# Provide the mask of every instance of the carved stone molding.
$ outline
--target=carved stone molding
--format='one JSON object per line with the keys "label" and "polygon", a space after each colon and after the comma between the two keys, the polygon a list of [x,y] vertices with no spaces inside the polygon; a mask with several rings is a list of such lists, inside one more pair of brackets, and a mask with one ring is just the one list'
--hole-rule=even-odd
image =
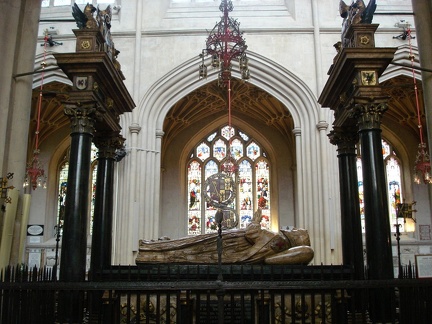
{"label": "carved stone molding", "polygon": [[388,108],[387,103],[380,103],[372,102],[370,103],[359,103],[355,104],[350,113],[350,117],[356,119],[360,131],[368,129],[380,129],[382,115]]}

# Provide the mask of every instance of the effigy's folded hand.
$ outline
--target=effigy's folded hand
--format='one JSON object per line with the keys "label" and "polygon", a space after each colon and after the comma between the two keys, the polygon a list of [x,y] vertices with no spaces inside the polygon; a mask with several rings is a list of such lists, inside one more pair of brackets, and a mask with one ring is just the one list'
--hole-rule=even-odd
{"label": "effigy's folded hand", "polygon": [[258,208],[256,212],[255,212],[251,221],[253,223],[260,224],[262,219],[262,212],[261,208]]}

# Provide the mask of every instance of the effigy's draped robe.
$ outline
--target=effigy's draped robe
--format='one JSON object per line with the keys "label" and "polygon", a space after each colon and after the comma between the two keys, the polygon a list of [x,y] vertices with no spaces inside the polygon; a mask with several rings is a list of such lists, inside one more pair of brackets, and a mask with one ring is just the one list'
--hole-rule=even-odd
{"label": "effigy's draped robe", "polygon": [[[308,232],[304,230],[285,231],[281,233],[276,233],[266,230],[261,229],[260,224],[252,222],[246,229],[237,229],[224,231],[221,236],[222,240],[222,249],[221,262],[226,264],[253,263],[284,264],[307,264],[313,259],[313,251],[310,246]],[[136,259],[136,264],[149,263],[175,263],[198,264],[214,264],[218,262],[218,254],[217,247],[218,233],[211,233],[191,237],[187,237],[173,240],[151,241],[140,241],[139,249],[139,253]]]}

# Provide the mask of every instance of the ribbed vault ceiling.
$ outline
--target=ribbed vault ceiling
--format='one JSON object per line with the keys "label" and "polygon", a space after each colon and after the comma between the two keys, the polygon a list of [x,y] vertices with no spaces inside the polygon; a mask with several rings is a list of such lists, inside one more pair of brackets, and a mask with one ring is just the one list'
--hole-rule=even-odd
{"label": "ribbed vault ceiling", "polygon": [[[415,137],[419,137],[418,118],[416,100],[413,79],[405,76],[399,76],[383,83],[384,91],[390,98],[388,103],[389,109],[384,115],[384,122],[389,119],[393,123],[398,124],[408,129]],[[421,121],[424,132],[424,135],[426,135],[425,115],[424,111],[422,87],[421,82],[417,80],[418,96],[420,111]]]}
{"label": "ribbed vault ceiling", "polygon": [[[290,114],[281,102],[266,92],[246,82],[235,80],[231,82],[231,110],[232,116],[242,119],[246,117],[254,119],[263,124],[274,127],[283,134],[288,136],[291,132],[293,128],[293,121]],[[164,128],[165,138],[175,136],[185,128],[192,124],[205,121],[222,114],[228,115],[227,98],[227,90],[218,86],[216,81],[203,86],[196,91],[187,95],[176,103],[169,112],[164,123]]]}

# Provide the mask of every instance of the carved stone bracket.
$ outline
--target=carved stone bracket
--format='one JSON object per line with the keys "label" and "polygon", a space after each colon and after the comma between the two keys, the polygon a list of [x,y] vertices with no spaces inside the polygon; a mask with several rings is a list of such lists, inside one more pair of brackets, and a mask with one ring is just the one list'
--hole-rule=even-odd
{"label": "carved stone bracket", "polygon": [[125,139],[122,136],[115,132],[104,132],[100,133],[98,132],[94,138],[94,143],[98,149],[98,157],[103,158],[108,158],[115,159],[117,150],[123,147]]}
{"label": "carved stone bracket", "polygon": [[71,122],[71,133],[88,133],[93,135],[95,130],[94,127],[97,120],[100,120],[103,113],[99,110],[97,105],[95,102],[87,103],[64,103],[64,111],[65,115],[69,117]]}
{"label": "carved stone bracket", "polygon": [[355,104],[350,113],[350,117],[357,119],[357,123],[360,131],[368,129],[380,129],[382,115],[388,108],[387,104],[383,102],[378,103],[374,102],[369,103],[359,103]]}

